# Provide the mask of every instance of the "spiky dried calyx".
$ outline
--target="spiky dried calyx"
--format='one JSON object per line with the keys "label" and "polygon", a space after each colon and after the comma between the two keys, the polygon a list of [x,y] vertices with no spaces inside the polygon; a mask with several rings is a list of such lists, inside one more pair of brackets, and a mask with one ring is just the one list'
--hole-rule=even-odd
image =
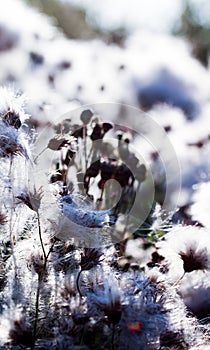
{"label": "spiky dried calyx", "polygon": [[24,192],[17,196],[18,200],[19,199],[25,204],[32,210],[36,212],[37,212],[40,207],[42,198],[43,196],[43,191],[41,187],[38,190],[34,189],[34,192]]}
{"label": "spiky dried calyx", "polygon": [[81,270],[89,270],[100,263],[100,259],[103,254],[101,250],[100,249],[92,248],[85,248],[84,251],[84,253],[81,253]]}

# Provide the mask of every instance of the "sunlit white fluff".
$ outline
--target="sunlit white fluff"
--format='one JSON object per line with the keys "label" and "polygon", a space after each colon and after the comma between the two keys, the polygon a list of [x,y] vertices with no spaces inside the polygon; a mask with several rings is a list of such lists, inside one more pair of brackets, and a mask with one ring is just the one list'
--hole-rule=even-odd
{"label": "sunlit white fluff", "polygon": [[210,192],[210,182],[205,182],[195,187],[195,190],[193,196],[193,203],[191,207],[191,211],[193,219],[198,221],[202,224],[208,228],[210,228],[210,220],[209,216],[210,208],[209,198]]}
{"label": "sunlit white fluff", "polygon": [[169,264],[169,278],[176,279],[179,275],[179,279],[185,273],[194,271],[195,270],[210,270],[210,254],[209,250],[210,244],[210,236],[209,232],[204,229],[198,227],[190,226],[176,226],[171,229],[171,231],[165,235],[163,240],[157,243],[157,247],[159,248],[159,252],[165,259],[166,264]]}

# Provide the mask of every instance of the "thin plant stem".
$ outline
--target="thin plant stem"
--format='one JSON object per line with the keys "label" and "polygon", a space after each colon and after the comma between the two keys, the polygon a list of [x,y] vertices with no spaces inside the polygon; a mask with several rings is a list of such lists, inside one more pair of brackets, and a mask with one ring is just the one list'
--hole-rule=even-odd
{"label": "thin plant stem", "polygon": [[35,314],[34,331],[34,340],[35,340],[39,332],[40,331],[37,331],[38,322],[39,306],[40,294],[41,284],[45,275],[48,258],[53,249],[55,242],[53,242],[52,246],[51,246],[44,262],[43,269],[43,271],[39,274],[38,279],[38,284],[36,296],[35,310]]}
{"label": "thin plant stem", "polygon": [[[39,310],[39,306],[40,290],[41,284],[43,276],[42,274],[39,274],[38,279],[38,285],[36,295],[35,312],[34,329],[34,343],[35,343],[37,332],[38,318]],[[32,349],[34,348],[33,346]]]}
{"label": "thin plant stem", "polygon": [[80,289],[79,282],[80,276],[82,272],[82,270],[80,270],[77,276],[76,283],[77,289],[80,296],[82,299],[83,296]]}
{"label": "thin plant stem", "polygon": [[[92,144],[88,155],[87,158],[88,159],[90,159],[93,151],[93,144]],[[92,161],[91,162],[92,164]]]}
{"label": "thin plant stem", "polygon": [[185,271],[182,276],[173,284],[174,287],[178,285],[184,277],[185,275]]}
{"label": "thin plant stem", "polygon": [[[34,343],[35,345],[35,343],[37,335],[37,328],[38,324],[39,308],[40,296],[41,284],[45,275],[48,258],[53,249],[55,242],[56,241],[54,241],[47,254],[46,254],[43,243],[41,231],[41,226],[40,222],[39,213],[37,212],[38,223],[39,231],[39,236],[42,249],[44,256],[44,262],[43,269],[38,275],[38,283],[36,295],[35,310],[34,330],[33,332],[34,338]],[[34,345],[33,345],[32,349],[34,349]]]}
{"label": "thin plant stem", "polygon": [[83,132],[84,142],[84,146],[85,162],[85,173],[87,170],[88,159],[87,156],[87,143],[86,130],[87,130],[86,126],[83,126]]}
{"label": "thin plant stem", "polygon": [[45,147],[34,159],[34,161],[35,163],[39,156],[41,156],[48,148],[49,147]]}
{"label": "thin plant stem", "polygon": [[114,350],[114,344],[115,330],[115,324],[113,324],[112,327],[111,343],[111,350]]}
{"label": "thin plant stem", "polygon": [[37,210],[38,229],[39,237],[43,253],[45,262],[47,260],[47,256],[45,250],[42,238],[41,229],[41,225],[40,220],[39,213]]}

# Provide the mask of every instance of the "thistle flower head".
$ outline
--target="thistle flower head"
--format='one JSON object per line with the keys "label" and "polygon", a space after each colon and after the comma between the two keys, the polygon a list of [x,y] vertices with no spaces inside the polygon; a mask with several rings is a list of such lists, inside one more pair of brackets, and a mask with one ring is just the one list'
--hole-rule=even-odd
{"label": "thistle flower head", "polygon": [[15,92],[11,89],[3,87],[0,87],[0,115],[2,119],[6,123],[11,126],[17,129],[20,128],[21,124],[25,121],[28,116],[25,112],[24,109],[25,100],[25,96],[17,93]]}
{"label": "thistle flower head", "polygon": [[23,107],[24,103],[24,96],[20,96],[14,93],[13,91],[6,88],[0,88],[0,157],[7,157],[10,155],[23,155],[29,158],[29,152],[28,147],[20,129],[22,124],[28,116],[24,111]]}
{"label": "thistle flower head", "polygon": [[39,210],[41,203],[41,202],[43,195],[43,190],[41,186],[37,191],[34,187],[34,191],[32,192],[23,192],[19,195],[16,197],[19,199],[32,210],[36,212]]}
{"label": "thistle flower head", "polygon": [[182,268],[184,273],[188,273],[197,270],[210,270],[210,234],[204,229],[198,227],[190,226],[184,227],[178,226],[175,227],[165,236],[163,241],[160,242],[156,245],[160,248],[159,250],[160,254],[169,262],[169,267],[174,261]]}
{"label": "thistle flower head", "polygon": [[96,248],[85,248],[84,251],[84,253],[81,253],[81,270],[89,270],[95,266],[99,265],[100,259],[103,254],[101,250]]}
{"label": "thistle flower head", "polygon": [[28,154],[24,144],[23,144],[21,139],[16,129],[12,127],[12,128],[8,125],[4,125],[4,121],[3,123],[1,119],[0,122],[0,157],[4,158],[10,156],[23,155],[27,157],[28,157]]}

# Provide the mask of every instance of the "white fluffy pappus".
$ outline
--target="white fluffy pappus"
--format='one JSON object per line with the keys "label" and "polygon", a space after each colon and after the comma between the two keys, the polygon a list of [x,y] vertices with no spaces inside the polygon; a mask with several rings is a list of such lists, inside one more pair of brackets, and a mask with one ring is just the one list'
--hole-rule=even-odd
{"label": "white fluffy pappus", "polygon": [[210,182],[205,182],[207,183],[202,183],[198,185],[195,187],[195,191],[192,198],[193,199],[193,203],[191,207],[191,212],[193,219],[198,221],[205,226],[205,227],[210,228],[210,218],[209,214],[210,210],[210,204],[209,200],[210,192]]}
{"label": "white fluffy pappus", "polygon": [[182,277],[185,273],[189,273],[196,270],[201,270],[205,271],[210,269],[210,233],[205,229],[194,226],[178,226],[173,227],[170,232],[165,235],[163,240],[157,243],[157,246],[161,255],[165,258],[165,262],[168,264],[169,272],[168,271],[169,277],[173,280],[177,280]]}

